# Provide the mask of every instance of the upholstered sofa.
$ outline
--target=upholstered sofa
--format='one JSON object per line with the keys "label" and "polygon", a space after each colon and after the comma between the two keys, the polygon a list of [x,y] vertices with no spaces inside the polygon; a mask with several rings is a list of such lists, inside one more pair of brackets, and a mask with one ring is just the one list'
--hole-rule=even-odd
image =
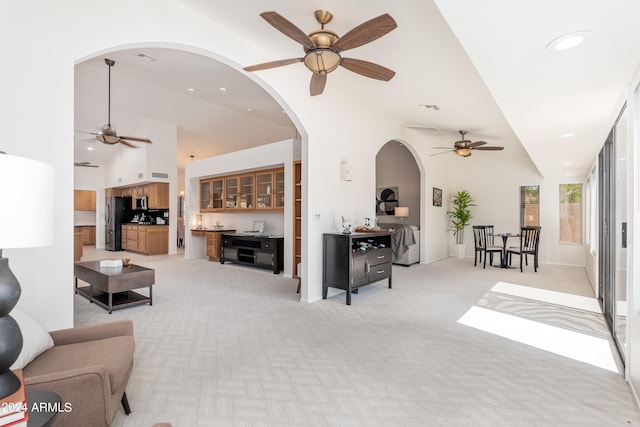
{"label": "upholstered sofa", "polygon": [[27,390],[43,390],[55,392],[61,397],[62,408],[68,405],[69,411],[60,413],[53,426],[77,427],[87,427],[110,426],[121,404],[125,412],[130,413],[125,391],[132,370],[135,345],[133,333],[133,322],[128,320],[53,331],[49,333],[53,341],[53,346],[40,354],[23,368],[24,377]]}

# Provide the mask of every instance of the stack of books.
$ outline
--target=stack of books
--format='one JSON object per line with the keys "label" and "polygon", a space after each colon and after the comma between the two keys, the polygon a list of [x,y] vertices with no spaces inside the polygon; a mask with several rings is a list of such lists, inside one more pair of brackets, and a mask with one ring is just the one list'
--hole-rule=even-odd
{"label": "stack of books", "polygon": [[20,379],[21,385],[17,391],[10,395],[0,400],[0,427],[9,426],[14,427],[27,426],[28,414],[28,404],[26,398],[26,393],[24,383],[24,379],[21,368],[12,372]]}

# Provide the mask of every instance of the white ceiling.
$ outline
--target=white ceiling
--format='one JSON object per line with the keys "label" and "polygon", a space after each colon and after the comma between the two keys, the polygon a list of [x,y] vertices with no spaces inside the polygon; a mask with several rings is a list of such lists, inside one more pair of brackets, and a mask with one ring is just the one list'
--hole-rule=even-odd
{"label": "white ceiling", "polygon": [[[510,148],[521,143],[543,176],[586,176],[622,105],[640,58],[640,27],[636,22],[640,12],[638,0],[541,0],[534,2],[515,2],[511,0],[407,0],[395,2],[366,0],[303,2],[291,0],[243,0],[240,8],[223,1],[181,0],[181,2],[264,47],[259,54],[253,53],[245,65],[302,56],[302,48],[259,17],[261,11],[275,10],[306,32],[319,28],[312,11],[323,8],[332,12],[335,19],[326,26],[341,35],[365,21],[387,12],[398,22],[398,28],[370,44],[345,52],[342,56],[368,60],[396,71],[396,75],[389,83],[369,79],[340,68],[329,75],[325,94],[338,90],[380,110],[408,126],[427,127],[430,132],[451,134],[453,143],[458,129],[468,129],[470,140],[482,139],[493,145],[503,145],[507,156]],[[175,50],[152,48],[110,53],[108,57],[118,62],[112,71],[112,122],[121,134],[132,136],[130,131],[139,117],[177,123],[179,143],[178,166],[190,160],[190,155],[200,158],[294,137],[295,129],[276,101],[242,73],[209,58]],[[95,130],[106,123],[107,68],[101,57],[76,66],[76,129]],[[589,30],[593,33],[582,46],[560,53],[548,53],[544,47],[554,38],[575,30]],[[81,140],[83,135],[77,134],[76,161],[104,162],[113,147]],[[288,73],[290,67],[305,67],[297,64],[258,73]],[[152,63],[135,56],[141,52],[159,58]],[[437,104],[440,111],[427,111],[422,104]],[[465,160],[473,161],[476,156],[493,154],[485,151]],[[89,144],[99,149],[90,153],[85,149]],[[573,138],[560,138],[564,133],[575,133]],[[308,85],[299,89],[308,94]]]}

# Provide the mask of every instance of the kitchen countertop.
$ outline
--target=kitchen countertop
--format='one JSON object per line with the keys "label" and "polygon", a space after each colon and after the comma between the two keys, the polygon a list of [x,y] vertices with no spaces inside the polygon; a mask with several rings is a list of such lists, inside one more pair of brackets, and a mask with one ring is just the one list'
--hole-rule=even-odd
{"label": "kitchen countertop", "polygon": [[199,228],[201,229],[196,228],[192,228],[191,231],[195,231],[212,232],[228,232],[230,233],[235,232],[235,229],[215,228]]}

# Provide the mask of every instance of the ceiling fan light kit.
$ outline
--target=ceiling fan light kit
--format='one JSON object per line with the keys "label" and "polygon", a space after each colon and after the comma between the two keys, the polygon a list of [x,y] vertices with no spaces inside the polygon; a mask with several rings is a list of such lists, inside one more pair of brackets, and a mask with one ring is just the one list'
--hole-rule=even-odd
{"label": "ceiling fan light kit", "polygon": [[321,28],[313,31],[307,35],[295,25],[274,11],[264,12],[259,15],[280,32],[302,45],[305,53],[304,57],[280,60],[244,67],[245,71],[258,71],[301,62],[313,73],[310,85],[310,96],[320,95],[323,91],[326,83],[326,75],[341,66],[355,73],[371,78],[386,81],[390,80],[396,73],[391,70],[370,62],[349,58],[343,58],[340,53],[346,50],[361,46],[383,36],[397,27],[396,23],[390,15],[384,14],[368,21],[354,28],[341,37],[334,32],[323,27],[332,20],[333,16],[330,12],[322,10],[316,10],[315,17]]}
{"label": "ceiling fan light kit", "polygon": [[430,156],[442,154],[448,152],[453,152],[458,155],[462,157],[467,157],[471,156],[473,150],[498,151],[503,150],[505,147],[497,146],[487,146],[485,141],[477,141],[473,142],[465,138],[465,136],[468,132],[465,130],[460,130],[459,132],[461,135],[462,139],[455,142],[452,149],[448,147],[432,147],[435,149],[441,149],[448,150],[440,153],[433,154]]}
{"label": "ceiling fan light kit", "polygon": [[101,142],[112,145],[120,141],[120,139],[117,134],[115,127],[109,124],[103,126],[101,133],[96,135],[96,139]]}

